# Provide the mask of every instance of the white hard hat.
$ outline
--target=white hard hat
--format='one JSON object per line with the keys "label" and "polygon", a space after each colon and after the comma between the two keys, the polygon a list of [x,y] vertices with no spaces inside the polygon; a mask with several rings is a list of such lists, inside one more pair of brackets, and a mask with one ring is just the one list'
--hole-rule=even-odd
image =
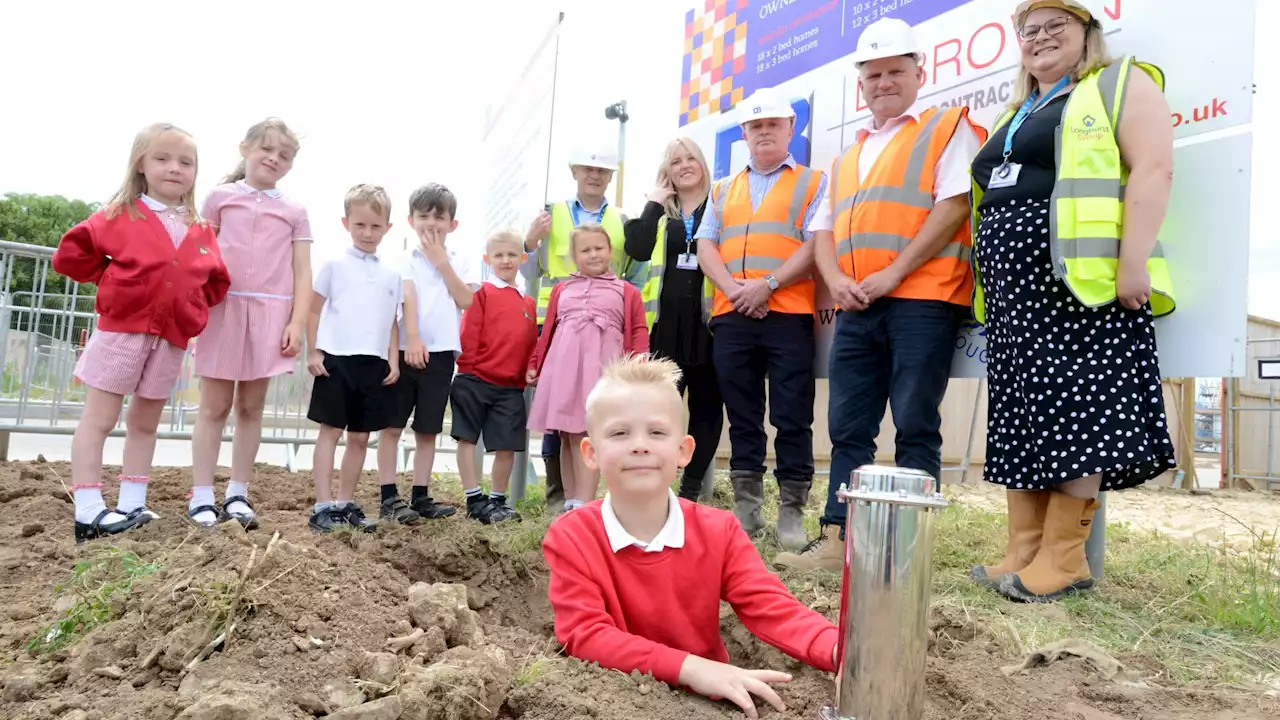
{"label": "white hard hat", "polygon": [[912,28],[907,22],[897,18],[883,18],[866,27],[859,39],[856,50],[852,57],[854,64],[859,65],[872,60],[897,56],[912,55],[921,58],[922,53]]}
{"label": "white hard hat", "polygon": [[569,167],[579,166],[594,167],[612,171],[617,171],[617,157],[616,150],[612,147],[583,145],[576,148],[571,155],[569,162]]}
{"label": "white hard hat", "polygon": [[793,108],[783,95],[773,88],[762,88],[757,90],[738,107],[739,113],[739,124],[745,124],[753,120],[771,118],[780,118],[795,119],[795,112]]}

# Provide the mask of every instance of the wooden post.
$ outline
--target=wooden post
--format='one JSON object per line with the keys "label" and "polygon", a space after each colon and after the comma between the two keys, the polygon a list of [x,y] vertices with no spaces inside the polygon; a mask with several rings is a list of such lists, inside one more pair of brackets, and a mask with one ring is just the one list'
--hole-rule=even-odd
{"label": "wooden post", "polygon": [[1195,461],[1196,455],[1195,439],[1196,435],[1196,424],[1195,420],[1196,378],[1182,378],[1181,383],[1181,410],[1179,422],[1181,426],[1181,431],[1179,435],[1181,446],[1181,459],[1180,466],[1184,474],[1184,488],[1191,489],[1197,488],[1197,481]]}

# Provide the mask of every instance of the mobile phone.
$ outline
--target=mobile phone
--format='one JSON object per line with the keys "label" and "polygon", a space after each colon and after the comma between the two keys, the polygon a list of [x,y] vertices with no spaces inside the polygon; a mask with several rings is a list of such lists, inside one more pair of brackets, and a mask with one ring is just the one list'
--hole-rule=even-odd
{"label": "mobile phone", "polygon": [[554,204],[550,202],[546,202],[544,205],[544,211],[548,213],[552,213],[553,206]]}

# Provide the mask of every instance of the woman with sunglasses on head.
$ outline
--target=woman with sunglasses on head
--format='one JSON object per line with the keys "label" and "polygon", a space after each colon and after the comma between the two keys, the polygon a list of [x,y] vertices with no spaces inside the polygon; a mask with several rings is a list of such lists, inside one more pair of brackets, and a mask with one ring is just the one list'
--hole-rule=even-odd
{"label": "woman with sunglasses on head", "polygon": [[1014,103],[1001,117],[973,163],[975,316],[987,326],[989,394],[988,445],[984,479],[1007,487],[1009,534],[1006,556],[998,565],[973,567],[973,579],[1015,600],[1045,602],[1094,585],[1084,550],[1100,491],[1135,487],[1176,465],[1166,421],[1152,318],[1174,310],[1172,284],[1156,235],[1164,219],[1172,183],[1172,129],[1159,68],[1127,58],[1110,58],[1098,18],[1079,0],[1034,0],[1020,3],[1014,14],[1022,54]]}

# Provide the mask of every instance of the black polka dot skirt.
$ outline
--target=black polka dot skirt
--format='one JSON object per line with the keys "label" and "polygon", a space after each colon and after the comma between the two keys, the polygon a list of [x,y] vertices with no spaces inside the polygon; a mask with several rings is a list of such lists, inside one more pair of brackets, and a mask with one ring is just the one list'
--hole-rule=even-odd
{"label": "black polka dot skirt", "polygon": [[989,402],[985,480],[1015,489],[1037,490],[1100,473],[1103,491],[1134,487],[1176,466],[1168,430],[1160,380],[1151,307],[1132,312],[1118,303],[1092,308],[1084,306],[1052,272],[1049,239],[1049,201],[1019,200],[981,212],[974,254],[983,283],[987,326]]}

